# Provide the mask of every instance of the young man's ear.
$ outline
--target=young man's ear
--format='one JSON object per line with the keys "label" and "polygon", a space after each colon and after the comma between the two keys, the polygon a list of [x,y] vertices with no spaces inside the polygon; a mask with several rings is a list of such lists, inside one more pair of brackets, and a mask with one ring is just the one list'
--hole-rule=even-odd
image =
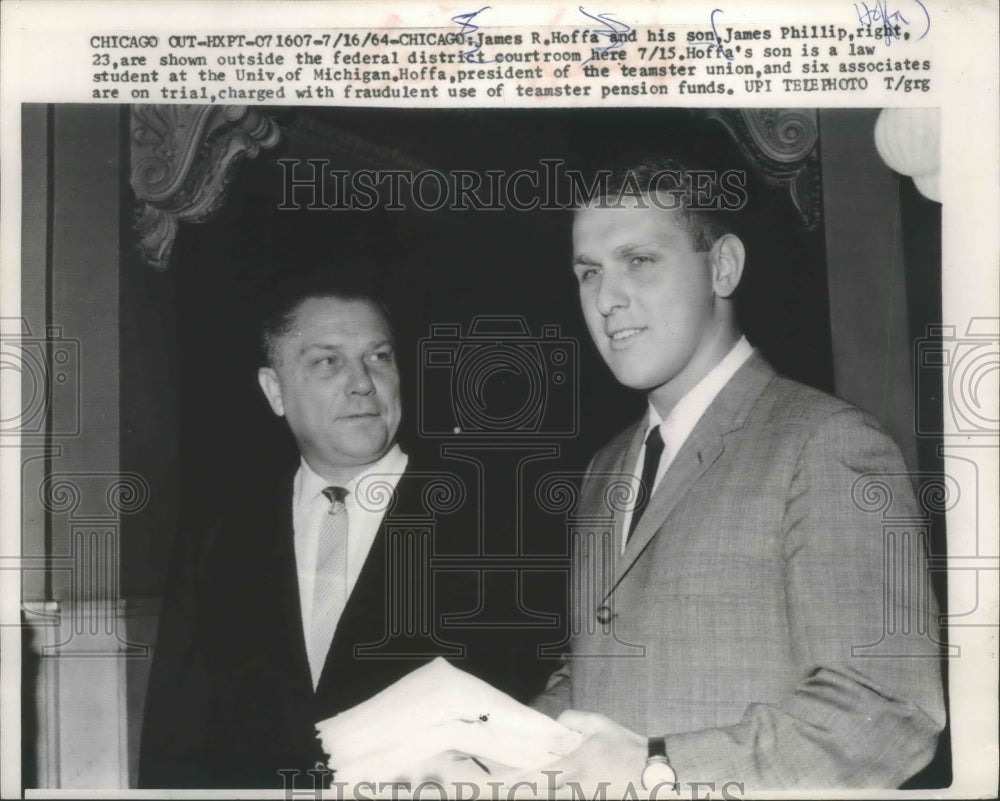
{"label": "young man's ear", "polygon": [[258,379],[260,386],[274,413],[279,416],[283,416],[284,412],[281,391],[280,381],[275,370],[270,367],[261,367],[258,372]]}
{"label": "young man's ear", "polygon": [[745,261],[745,249],[741,240],[733,234],[725,234],[715,242],[710,253],[713,289],[718,297],[728,298],[735,292],[741,280]]}

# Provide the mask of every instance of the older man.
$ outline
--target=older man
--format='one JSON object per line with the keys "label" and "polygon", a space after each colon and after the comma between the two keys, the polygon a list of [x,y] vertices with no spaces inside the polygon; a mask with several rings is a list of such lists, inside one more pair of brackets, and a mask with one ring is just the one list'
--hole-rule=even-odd
{"label": "older man", "polygon": [[[412,467],[395,440],[401,417],[400,380],[393,335],[384,308],[367,292],[346,290],[328,274],[316,273],[291,282],[277,295],[262,331],[266,362],[259,370],[259,384],[273,412],[286,420],[302,458],[294,475],[242,488],[237,502],[202,538],[181,549],[169,577],[145,715],[139,782],[144,786],[283,788],[297,769],[296,787],[312,787],[304,771],[327,765],[316,738],[315,723],[362,702],[434,656],[447,656],[461,667],[515,692],[528,692],[537,669],[524,633],[489,625],[489,609],[483,610],[475,561],[478,531],[471,525],[431,531],[426,504],[428,482],[456,479],[445,471]],[[443,553],[469,554],[464,569],[431,575],[428,556]],[[448,616],[467,618],[478,609],[478,629],[446,624]]]}

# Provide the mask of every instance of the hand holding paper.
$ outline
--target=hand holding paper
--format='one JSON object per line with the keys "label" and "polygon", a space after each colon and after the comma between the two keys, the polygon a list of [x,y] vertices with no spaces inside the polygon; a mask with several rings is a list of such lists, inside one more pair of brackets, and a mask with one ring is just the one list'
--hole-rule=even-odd
{"label": "hand holding paper", "polygon": [[451,750],[524,771],[538,770],[572,751],[580,743],[582,735],[521,704],[492,686],[438,658],[414,671],[365,702],[315,726],[338,781],[391,781],[424,773],[424,765],[442,766],[440,759],[429,760]]}

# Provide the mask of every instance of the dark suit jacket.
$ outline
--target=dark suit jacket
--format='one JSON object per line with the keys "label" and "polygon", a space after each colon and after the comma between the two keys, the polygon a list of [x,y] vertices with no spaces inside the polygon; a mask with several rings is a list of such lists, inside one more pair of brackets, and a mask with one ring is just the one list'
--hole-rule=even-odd
{"label": "dark suit jacket", "polygon": [[697,424],[656,489],[622,556],[607,560],[602,535],[618,543],[623,516],[612,485],[631,473],[642,441],[644,420],[628,428],[597,453],[584,480],[577,520],[582,533],[574,562],[575,636],[569,676],[537,705],[552,713],[561,705],[601,713],[642,734],[666,736],[668,754],[680,781],[744,782],[747,788],[896,786],[929,762],[944,721],[936,610],[925,563],[926,533],[897,447],[869,416],[846,403],[776,375],[755,353],[725,386]]}
{"label": "dark suit jacket", "polygon": [[[284,787],[279,770],[309,770],[326,761],[315,736],[314,723],[362,702],[438,654],[520,698],[538,691],[548,669],[536,661],[531,632],[491,628],[458,628],[444,624],[446,615],[472,612],[481,606],[475,556],[466,559],[470,569],[431,574],[426,567],[429,554],[470,554],[477,548],[474,515],[467,526],[452,521],[447,532],[437,525],[426,486],[436,471],[414,469],[412,463],[400,482],[336,630],[317,689],[313,691],[301,621],[292,529],[291,477],[247,487],[240,503],[211,528],[207,537],[178,549],[166,588],[144,719],[139,780],[143,787]],[[302,773],[294,786],[311,789],[312,777]]]}

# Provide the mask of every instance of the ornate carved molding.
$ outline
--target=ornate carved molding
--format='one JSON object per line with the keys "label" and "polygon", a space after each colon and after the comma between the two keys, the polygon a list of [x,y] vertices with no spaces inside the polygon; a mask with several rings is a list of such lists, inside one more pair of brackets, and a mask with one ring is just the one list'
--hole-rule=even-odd
{"label": "ornate carved molding", "polygon": [[813,109],[710,109],[702,112],[706,118],[716,120],[727,129],[744,155],[754,163],[768,182],[775,185],[787,184],[793,202],[805,227],[812,231],[819,223],[822,216],[822,190],[820,165],[817,147],[818,139],[817,113]]}
{"label": "ornate carved molding", "polygon": [[168,105],[133,105],[131,112],[130,136],[131,154],[131,184],[138,202],[135,226],[140,239],[142,257],[155,269],[166,270],[180,221],[197,223],[205,220],[221,207],[234,169],[243,159],[256,157],[262,149],[274,147],[280,139],[280,130],[273,120],[258,108],[241,106]]}

